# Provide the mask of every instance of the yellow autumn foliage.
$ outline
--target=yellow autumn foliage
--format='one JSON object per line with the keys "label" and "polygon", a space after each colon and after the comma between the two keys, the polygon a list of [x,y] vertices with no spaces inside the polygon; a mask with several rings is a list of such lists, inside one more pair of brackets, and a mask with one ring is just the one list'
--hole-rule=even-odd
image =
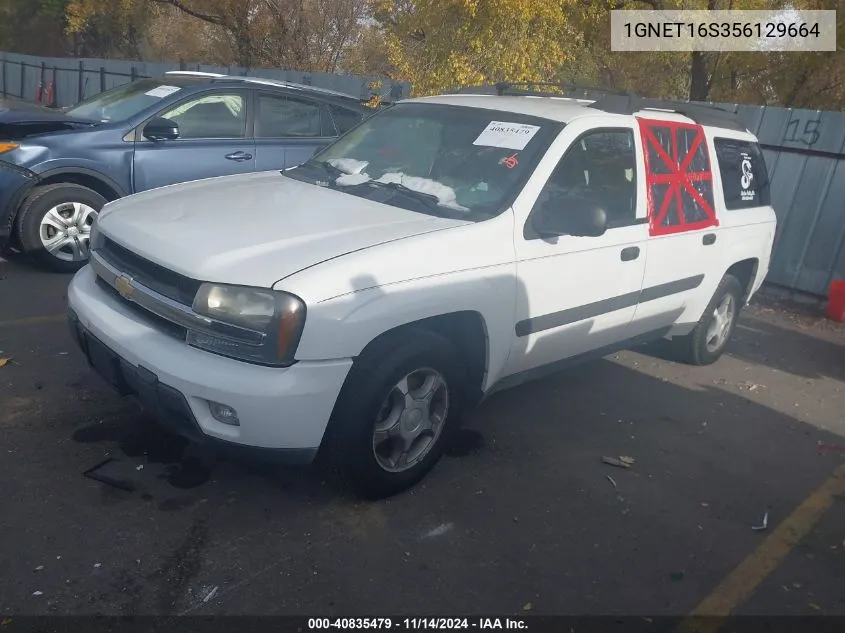
{"label": "yellow autumn foliage", "polygon": [[386,49],[397,76],[411,83],[415,95],[430,94],[462,86],[506,80],[515,81],[547,81],[553,79],[559,67],[579,49],[580,35],[568,21],[567,10],[576,0],[379,0],[376,15],[381,24],[386,25]]}

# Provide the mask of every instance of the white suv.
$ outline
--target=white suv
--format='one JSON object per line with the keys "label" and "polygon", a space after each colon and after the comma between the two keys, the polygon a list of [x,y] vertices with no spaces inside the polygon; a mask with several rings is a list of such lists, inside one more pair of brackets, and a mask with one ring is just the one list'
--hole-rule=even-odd
{"label": "white suv", "polygon": [[413,485],[434,466],[463,412],[493,392],[570,363],[662,337],[671,337],[685,361],[708,364],[722,355],[739,313],[766,276],[776,227],[763,158],[755,137],[724,110],[616,96],[588,102],[502,89],[496,95],[460,94],[407,100],[377,114],[296,169],[195,181],[138,194],[107,204],[94,229],[90,264],[76,274],[69,288],[70,326],[92,365],[123,393],[134,395],[162,421],[185,436],[274,451],[287,462],[309,463],[322,447],[348,482],[367,498],[389,495]]}

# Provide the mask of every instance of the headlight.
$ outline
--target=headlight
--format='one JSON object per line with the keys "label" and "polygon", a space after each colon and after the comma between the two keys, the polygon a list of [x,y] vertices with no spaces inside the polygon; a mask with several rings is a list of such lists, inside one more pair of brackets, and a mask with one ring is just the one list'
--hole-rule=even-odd
{"label": "headlight", "polygon": [[209,319],[208,329],[202,331],[192,330],[188,331],[187,341],[190,345],[225,356],[266,365],[283,366],[292,364],[295,351],[304,325],[306,308],[302,300],[291,294],[271,290],[221,284],[205,283],[200,288],[195,297],[192,308],[194,312]]}
{"label": "headlight", "polygon": [[1,154],[17,149],[19,146],[19,144],[13,143],[0,142],[0,154]]}

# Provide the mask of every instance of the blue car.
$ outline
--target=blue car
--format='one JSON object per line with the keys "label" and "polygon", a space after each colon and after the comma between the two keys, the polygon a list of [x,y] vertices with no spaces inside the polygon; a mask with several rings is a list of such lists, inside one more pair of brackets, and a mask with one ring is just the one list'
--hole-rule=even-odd
{"label": "blue car", "polygon": [[22,104],[0,109],[0,249],[14,246],[55,272],[74,272],[87,262],[89,234],[96,215],[107,202],[137,192],[181,182],[219,176],[282,169],[298,165],[375,111],[358,99],[342,93],[280,81],[189,72],[173,72],[159,77],[139,80],[99,94],[71,108],[59,111]]}

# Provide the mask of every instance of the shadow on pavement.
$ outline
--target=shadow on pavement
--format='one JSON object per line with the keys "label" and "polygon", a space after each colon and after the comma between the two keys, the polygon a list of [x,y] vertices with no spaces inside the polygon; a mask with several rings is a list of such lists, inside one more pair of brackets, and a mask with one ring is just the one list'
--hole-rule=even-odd
{"label": "shadow on pavement", "polygon": [[[845,340],[841,343],[812,336],[747,315],[742,316],[724,354],[746,362],[761,365],[802,378],[817,379],[825,377],[845,382]],[[671,341],[662,340],[636,348],[637,351],[659,359],[674,362],[674,356]]]}

